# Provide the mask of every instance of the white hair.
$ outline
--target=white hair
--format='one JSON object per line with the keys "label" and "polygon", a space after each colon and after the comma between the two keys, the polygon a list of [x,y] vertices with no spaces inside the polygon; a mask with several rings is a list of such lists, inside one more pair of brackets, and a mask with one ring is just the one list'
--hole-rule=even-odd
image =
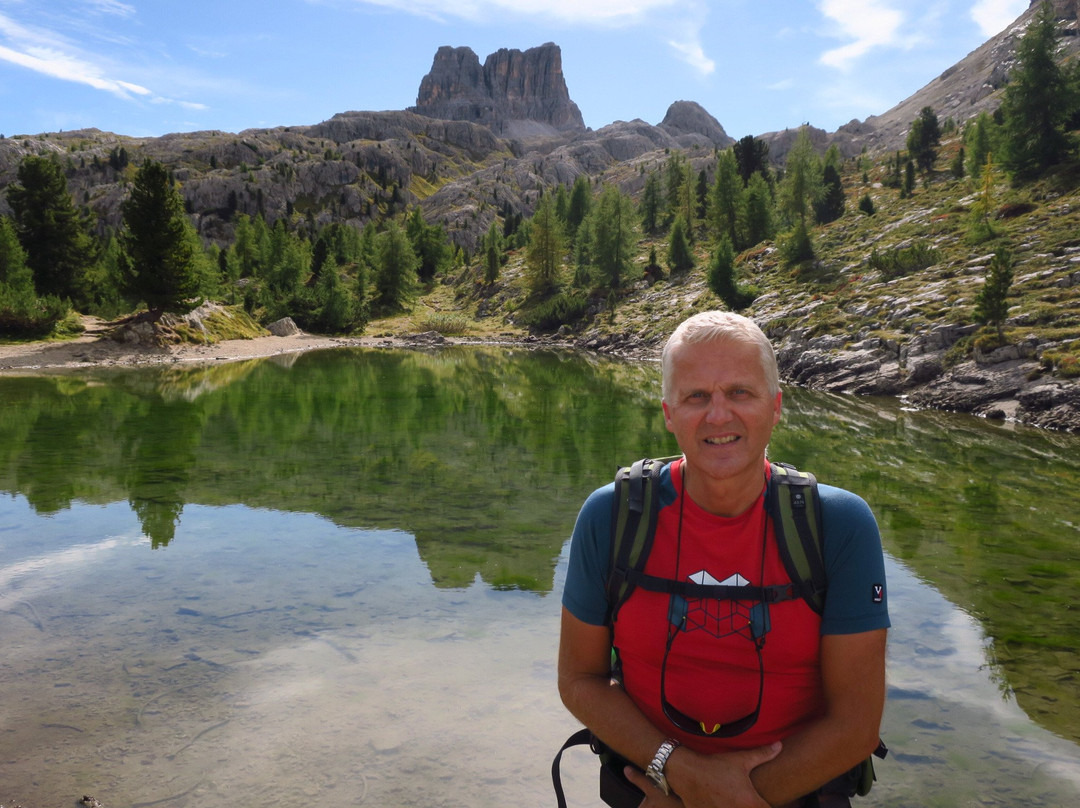
{"label": "white hair", "polygon": [[779,376],[774,349],[769,340],[753,320],[731,312],[714,310],[696,314],[681,323],[667,340],[662,352],[662,396],[666,402],[670,391],[673,357],[678,349],[685,344],[713,342],[720,346],[727,342],[740,342],[756,346],[760,355],[761,366],[764,372],[770,396],[775,396],[779,391]]}

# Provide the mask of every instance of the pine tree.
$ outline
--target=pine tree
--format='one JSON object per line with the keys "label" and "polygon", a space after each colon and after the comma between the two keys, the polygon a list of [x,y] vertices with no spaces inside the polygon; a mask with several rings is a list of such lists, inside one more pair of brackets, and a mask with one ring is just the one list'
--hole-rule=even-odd
{"label": "pine tree", "polygon": [[914,120],[910,127],[906,143],[909,154],[921,171],[926,174],[932,170],[937,154],[937,148],[940,143],[940,129],[937,117],[931,106],[924,106],[921,111],[919,117]]}
{"label": "pine tree", "polygon": [[533,216],[529,243],[526,249],[525,263],[527,284],[533,293],[544,295],[556,290],[559,285],[565,247],[562,224],[556,213],[554,201],[550,195],[545,195],[540,201]]}
{"label": "pine tree", "polygon": [[389,221],[384,231],[376,239],[374,290],[375,304],[378,310],[385,313],[405,310],[414,300],[418,291],[418,280],[417,271],[420,262],[403,230],[393,221]]}
{"label": "pine tree", "polygon": [[667,258],[668,266],[672,273],[681,273],[694,268],[695,262],[686,233],[686,225],[681,216],[675,219],[670,231]]}
{"label": "pine tree", "polygon": [[633,247],[637,237],[636,220],[631,200],[614,185],[604,187],[591,218],[591,258],[600,280],[611,290],[617,290],[622,287],[630,269]]}
{"label": "pine tree", "polygon": [[823,194],[815,206],[815,218],[822,225],[839,219],[844,213],[846,201],[846,196],[844,192],[840,175],[835,167],[830,164],[825,164],[823,171],[822,179],[823,187]]}
{"label": "pine tree", "polygon": [[[446,270],[452,258],[452,251],[444,229],[440,224],[431,225],[427,224],[419,207],[415,207],[407,222],[406,232],[415,252],[420,259],[418,275],[422,282],[429,283],[439,274]],[[510,212],[504,221],[513,223],[514,215]]]}
{"label": "pine tree", "polygon": [[0,216],[0,285],[11,291],[32,296],[34,294],[33,273],[26,261],[26,255],[18,239],[14,224],[8,217]]}
{"label": "pine tree", "polygon": [[983,286],[976,295],[974,317],[977,322],[995,327],[1000,341],[1004,341],[1004,333],[1003,326],[1008,314],[1008,302],[1007,298],[1013,279],[1012,259],[1008,250],[1003,249],[996,252],[990,264]]}
{"label": "pine tree", "polygon": [[17,172],[17,182],[7,188],[7,199],[12,209],[18,238],[26,254],[26,261],[33,273],[35,289],[39,296],[53,295],[70,299],[78,305],[86,300],[86,274],[96,259],[96,247],[73,203],[62,168],[53,160],[29,155],[21,163]]}
{"label": "pine tree", "polygon": [[1004,117],[1005,165],[1014,176],[1021,179],[1037,176],[1066,157],[1070,149],[1070,142],[1063,129],[1074,105],[1067,79],[1056,59],[1057,41],[1056,13],[1051,2],[1044,0],[1021,38],[1016,51],[1016,63],[1004,92],[1001,108]]}
{"label": "pine tree", "polygon": [[494,220],[482,242],[482,249],[484,257],[484,281],[487,285],[491,285],[498,279],[502,261],[502,239]]}
{"label": "pine tree", "polygon": [[566,218],[566,233],[572,240],[576,238],[578,229],[588,214],[592,204],[592,192],[588,176],[583,173],[576,176],[570,195]]}
{"label": "pine tree", "polygon": [[755,173],[760,173],[764,180],[771,185],[772,179],[769,172],[768,143],[755,138],[751,135],[746,135],[733,145],[733,152],[738,168],[738,172],[745,186]]}
{"label": "pine tree", "polygon": [[750,305],[754,298],[754,294],[739,287],[736,277],[734,248],[726,235],[721,237],[713,253],[706,272],[708,286],[732,311],[740,311]]}
{"label": "pine tree", "polygon": [[164,311],[186,312],[196,308],[202,281],[200,248],[197,237],[184,209],[184,203],[166,167],[158,162],[146,160],[135,175],[131,196],[121,205],[125,229],[122,239],[126,260],[126,290],[133,299],[144,301],[153,315],[160,316]]}
{"label": "pine tree", "polygon": [[790,223],[801,223],[805,229],[806,221],[814,206],[823,196],[822,174],[822,166],[811,142],[806,128],[802,127],[792,148],[787,155],[784,176],[779,188],[778,205]]}
{"label": "pine tree", "polygon": [[644,231],[649,234],[655,234],[660,229],[660,217],[662,205],[662,193],[659,178],[655,172],[651,172],[647,177],[639,204],[639,214]]}
{"label": "pine tree", "polygon": [[738,172],[738,166],[732,150],[724,150],[717,158],[716,175],[710,196],[709,217],[712,238],[717,241],[726,235],[731,244],[736,247],[742,244],[744,240],[740,235],[740,225],[745,216],[744,183]]}
{"label": "pine tree", "polygon": [[664,168],[665,182],[666,222],[672,222],[678,214],[682,206],[683,192],[687,171],[680,152],[672,152],[669,156]]}
{"label": "pine tree", "polygon": [[991,117],[987,112],[983,111],[968,125],[964,135],[965,163],[966,173],[974,180],[978,180],[988,156],[993,150],[993,136],[995,125]]}
{"label": "pine tree", "polygon": [[745,214],[746,230],[745,247],[752,247],[765,240],[770,239],[775,235],[774,206],[771,190],[764,176],[759,172],[755,172],[751,177],[745,191]]}

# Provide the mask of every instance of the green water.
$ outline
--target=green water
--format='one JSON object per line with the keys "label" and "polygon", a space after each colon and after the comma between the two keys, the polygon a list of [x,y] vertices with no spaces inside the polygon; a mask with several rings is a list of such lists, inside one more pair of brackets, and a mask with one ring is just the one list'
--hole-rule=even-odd
{"label": "green water", "polygon": [[[658,407],[659,368],[556,353],[460,348],[429,353],[343,349],[241,363],[0,378],[0,624],[6,657],[0,673],[0,801],[59,806],[93,791],[106,805],[358,804],[416,806],[550,805],[547,765],[559,741],[575,728],[554,693],[554,658],[565,543],[581,500],[622,462],[675,451]],[[1068,805],[1080,797],[1080,610],[1074,606],[1080,575],[1080,438],[904,409],[898,402],[837,397],[790,389],[770,453],[864,496],[879,517],[889,558],[891,611],[889,701],[883,733],[893,750],[867,805]],[[595,805],[592,761],[580,756],[567,761],[571,805]]]}

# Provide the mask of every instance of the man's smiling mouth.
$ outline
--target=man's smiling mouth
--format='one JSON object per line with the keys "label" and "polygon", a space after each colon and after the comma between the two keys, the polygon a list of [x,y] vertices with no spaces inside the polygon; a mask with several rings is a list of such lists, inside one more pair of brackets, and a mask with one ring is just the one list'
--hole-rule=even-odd
{"label": "man's smiling mouth", "polygon": [[739,436],[727,436],[723,437],[714,437],[706,438],[705,442],[711,445],[725,445],[739,440]]}

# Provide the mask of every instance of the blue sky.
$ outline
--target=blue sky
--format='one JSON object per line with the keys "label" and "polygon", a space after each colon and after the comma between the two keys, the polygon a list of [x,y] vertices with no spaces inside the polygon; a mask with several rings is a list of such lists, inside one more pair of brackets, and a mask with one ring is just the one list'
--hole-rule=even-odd
{"label": "blue sky", "polygon": [[847,121],[885,112],[1007,26],[1029,6],[1029,0],[545,0],[154,0],[0,0],[0,133],[8,136],[93,127],[135,137],[214,128],[235,133],[244,129],[317,123],[340,111],[402,109],[414,104],[419,85],[440,45],[469,46],[481,59],[502,47],[524,50],[550,41],[560,45],[568,89],[590,128],[636,118],[659,124],[672,101],[698,101],[736,138],[810,123],[832,131]]}

